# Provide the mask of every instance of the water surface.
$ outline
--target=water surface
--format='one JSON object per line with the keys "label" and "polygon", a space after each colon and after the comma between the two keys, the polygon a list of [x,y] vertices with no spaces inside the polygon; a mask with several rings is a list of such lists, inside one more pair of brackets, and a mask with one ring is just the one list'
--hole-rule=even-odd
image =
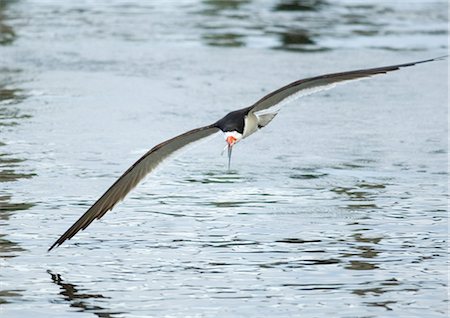
{"label": "water surface", "polygon": [[285,1],[114,1],[74,2],[17,0],[0,3],[0,196],[1,314],[5,317],[291,317],[448,317],[448,203],[447,134],[448,103],[447,60],[423,65],[344,86],[299,100],[285,107],[269,126],[235,147],[231,173],[226,171],[226,157],[219,156],[224,144],[222,137],[208,140],[162,166],[105,217],[50,254],[45,250],[95,201],[126,168],[157,143],[192,128],[213,122],[229,111],[249,105],[272,90],[300,78],[332,72],[404,62],[444,55],[448,46],[448,4],[444,1]]}

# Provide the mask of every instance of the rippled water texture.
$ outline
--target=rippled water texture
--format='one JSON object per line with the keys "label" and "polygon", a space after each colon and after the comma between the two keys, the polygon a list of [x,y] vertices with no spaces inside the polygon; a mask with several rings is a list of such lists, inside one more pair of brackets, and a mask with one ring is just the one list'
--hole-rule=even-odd
{"label": "rippled water texture", "polygon": [[447,168],[448,60],[429,63],[309,96],[287,105],[269,126],[237,145],[233,153],[232,170],[228,174],[226,156],[219,156],[224,144],[222,136],[198,145],[163,165],[104,218],[49,254],[45,250],[82,214],[125,169],[156,143],[192,128],[213,122],[229,111],[249,105],[268,92],[297,79],[332,72],[399,63],[445,55],[448,47],[448,3],[444,1],[307,0],[301,1],[70,1],[4,0],[0,2],[0,304],[2,317],[445,317],[448,313],[448,172]]}

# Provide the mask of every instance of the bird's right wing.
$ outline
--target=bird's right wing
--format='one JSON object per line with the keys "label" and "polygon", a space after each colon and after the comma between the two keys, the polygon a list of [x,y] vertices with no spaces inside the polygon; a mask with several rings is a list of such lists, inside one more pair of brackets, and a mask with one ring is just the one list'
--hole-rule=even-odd
{"label": "bird's right wing", "polygon": [[89,226],[94,219],[100,219],[104,214],[110,210],[120,201],[149,173],[153,170],[166,158],[178,150],[194,142],[207,137],[221,130],[213,125],[211,125],[192,130],[161,143],[152,148],[128,169],[100,198],[49,248],[49,251],[55,247],[61,245],[64,241],[72,238],[75,234]]}
{"label": "bird's right wing", "polygon": [[447,56],[431,59],[407,63],[375,68],[357,70],[332,74],[328,74],[296,81],[289,84],[265,96],[258,101],[251,107],[250,112],[260,115],[268,113],[276,113],[283,104],[299,97],[311,94],[320,91],[332,88],[338,84],[370,77],[376,75],[382,74],[418,64],[439,60]]}

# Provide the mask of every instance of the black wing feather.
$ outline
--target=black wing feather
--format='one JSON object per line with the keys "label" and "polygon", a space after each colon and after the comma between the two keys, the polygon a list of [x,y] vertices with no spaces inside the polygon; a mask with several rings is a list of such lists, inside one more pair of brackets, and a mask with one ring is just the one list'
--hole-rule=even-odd
{"label": "black wing feather", "polygon": [[219,128],[212,125],[192,130],[157,145],[150,150],[137,161],[108,189],[51,247],[48,251],[52,250],[55,246],[59,246],[65,241],[70,239],[81,230],[85,229],[96,219],[100,219],[128,194],[144,177],[158,166],[162,161],[175,152],[191,143],[211,135],[219,131]]}
{"label": "black wing feather", "polygon": [[304,91],[312,90],[313,92],[319,90],[333,87],[337,83],[356,80],[390,72],[405,67],[413,66],[419,64],[438,60],[444,58],[446,56],[436,58],[407,63],[375,68],[365,69],[329,74],[298,80],[268,94],[252,105],[250,112],[254,113],[266,110],[278,105],[286,99]]}

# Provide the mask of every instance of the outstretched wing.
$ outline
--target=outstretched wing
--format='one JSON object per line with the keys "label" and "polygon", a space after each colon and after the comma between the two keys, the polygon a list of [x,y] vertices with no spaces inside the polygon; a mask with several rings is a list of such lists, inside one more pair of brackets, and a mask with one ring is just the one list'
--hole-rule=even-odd
{"label": "outstretched wing", "polygon": [[301,96],[308,95],[323,90],[333,88],[336,84],[365,78],[380,74],[384,74],[393,71],[401,69],[399,68],[407,67],[422,63],[430,62],[444,58],[443,56],[438,58],[430,59],[408,63],[382,67],[366,69],[330,74],[299,80],[291,83],[263,97],[252,106],[250,112],[260,115],[268,113],[276,113],[283,104],[291,101]]}
{"label": "outstretched wing", "polygon": [[211,125],[192,130],[164,142],[157,145],[150,150],[137,161],[95,202],[61,237],[50,247],[48,251],[61,244],[65,241],[72,238],[75,234],[89,226],[94,219],[100,219],[104,214],[110,210],[120,201],[149,173],[153,170],[166,158],[178,150],[194,142],[209,136],[221,130],[213,125]]}

